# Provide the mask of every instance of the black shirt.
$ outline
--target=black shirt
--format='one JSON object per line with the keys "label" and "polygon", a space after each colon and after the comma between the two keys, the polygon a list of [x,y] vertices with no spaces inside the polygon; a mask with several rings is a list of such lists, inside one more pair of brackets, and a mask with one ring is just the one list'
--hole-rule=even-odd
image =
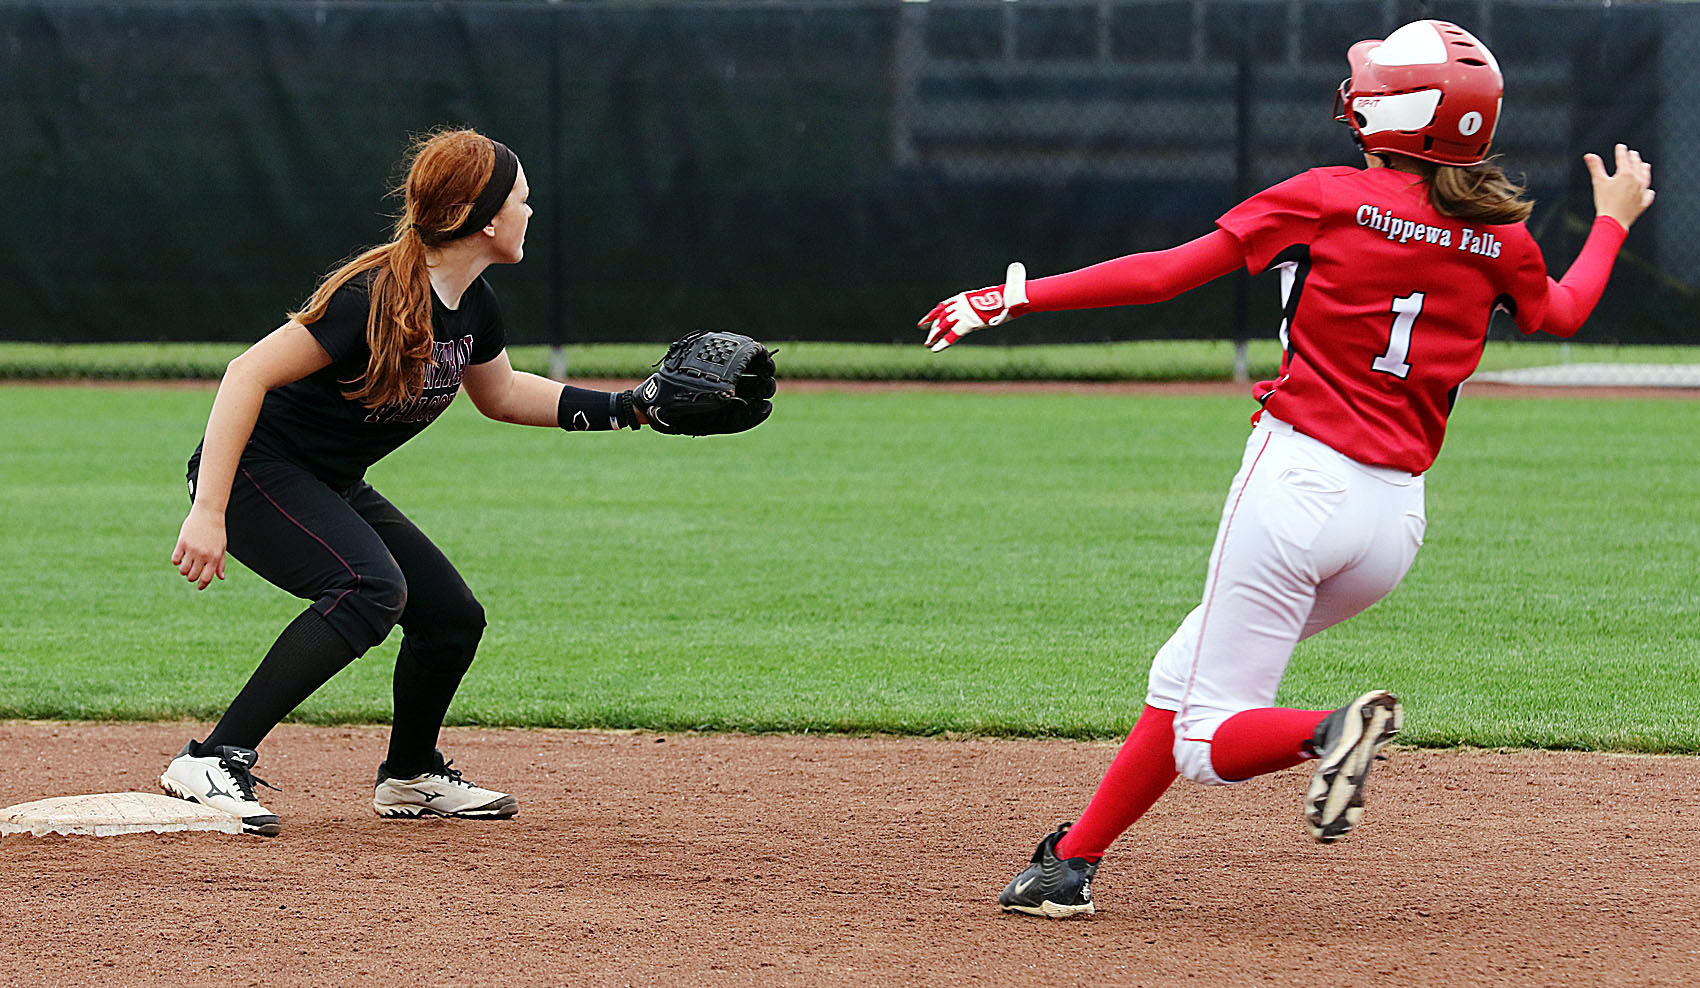
{"label": "black shirt", "polygon": [[495,293],[481,276],[467,288],[457,309],[450,310],[433,294],[434,351],[422,394],[413,400],[372,409],[343,396],[366,373],[370,352],[365,340],[369,303],[369,274],[356,276],[332,295],[323,317],[306,327],[331,358],[331,364],[300,380],[270,391],[265,398],[249,443],[248,450],[297,463],[338,489],[359,482],[368,467],[419,433],[451,403],[458,391],[467,367],[497,358],[505,348],[505,334]]}

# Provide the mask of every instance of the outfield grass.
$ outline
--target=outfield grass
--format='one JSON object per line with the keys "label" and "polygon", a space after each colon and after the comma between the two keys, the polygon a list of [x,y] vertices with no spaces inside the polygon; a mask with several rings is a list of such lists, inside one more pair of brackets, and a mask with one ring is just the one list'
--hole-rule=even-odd
{"label": "outfield grass", "polygon": [[[452,723],[618,728],[1016,734],[1115,737],[1139,711],[1150,656],[1197,597],[1224,490],[1237,463],[1251,403],[1229,398],[947,393],[783,392],[774,419],[748,436],[694,441],[645,433],[576,435],[490,424],[461,401],[423,436],[376,467],[369,478],[438,539],[478,592],[492,620],[480,658],[449,715]],[[1700,591],[1696,401],[1473,399],[1459,408],[1448,449],[1430,476],[1428,544],[1403,588],[1369,612],[1300,646],[1280,698],[1292,706],[1333,707],[1368,685],[1395,688],[1408,702],[1407,740],[1419,743],[1700,752]],[[210,389],[0,387],[8,443],[0,468],[0,718],[215,718],[299,604],[234,564],[229,581],[197,594],[167,563],[187,503],[181,466],[206,420]],[[340,675],[298,712],[305,722],[385,720],[394,637]]]}
{"label": "outfield grass", "polygon": [[[976,337],[952,348],[948,356],[934,355],[919,345],[909,346],[775,341],[782,377],[846,380],[1227,380],[1233,373],[1234,349],[1232,342],[1202,340],[1018,346],[988,344]],[[63,379],[150,380],[181,378],[218,379],[229,360],[244,349],[241,344],[40,344],[0,343],[0,379]],[[1488,343],[1480,369],[1494,371],[1580,362],[1679,364],[1700,364],[1700,346],[1619,346],[1518,340]],[[642,378],[666,348],[653,344],[577,344],[562,348],[569,378]],[[1248,343],[1248,375],[1270,377],[1279,365],[1280,348],[1273,339]],[[509,349],[516,368],[548,374],[552,362],[547,346],[517,346]]]}

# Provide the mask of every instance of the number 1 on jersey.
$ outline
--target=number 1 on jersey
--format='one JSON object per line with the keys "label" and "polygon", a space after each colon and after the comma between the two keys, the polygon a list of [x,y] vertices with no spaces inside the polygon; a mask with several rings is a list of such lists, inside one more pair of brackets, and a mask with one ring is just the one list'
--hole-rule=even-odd
{"label": "number 1 on jersey", "polygon": [[1410,365],[1407,361],[1414,324],[1424,305],[1425,293],[1416,292],[1409,295],[1392,299],[1391,311],[1396,315],[1391,331],[1387,351],[1373,360],[1372,370],[1391,374],[1402,379],[1406,378],[1410,370]]}

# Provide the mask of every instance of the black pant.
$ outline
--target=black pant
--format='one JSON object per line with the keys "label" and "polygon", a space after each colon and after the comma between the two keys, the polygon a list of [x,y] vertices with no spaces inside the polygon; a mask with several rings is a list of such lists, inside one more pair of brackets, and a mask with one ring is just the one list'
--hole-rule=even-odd
{"label": "black pant", "polygon": [[[424,768],[449,703],[473,657],[485,626],[485,612],[451,562],[404,514],[364,481],[337,491],[300,466],[281,460],[244,455],[234,480],[225,519],[229,554],[273,584],[306,600],[322,622],[305,613],[283,634],[209,740],[253,747],[279,720],[350,661],[383,640],[397,623],[403,630],[394,686],[395,715],[390,757],[391,769]],[[199,467],[198,455],[190,464],[191,485]]]}

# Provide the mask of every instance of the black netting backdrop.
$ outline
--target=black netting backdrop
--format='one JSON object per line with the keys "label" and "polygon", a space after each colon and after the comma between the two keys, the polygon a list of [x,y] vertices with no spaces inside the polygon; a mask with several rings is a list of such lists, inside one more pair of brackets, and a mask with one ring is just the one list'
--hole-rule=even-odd
{"label": "black netting backdrop", "polygon": [[[523,264],[493,272],[516,342],[665,341],[693,327],[736,329],[771,338],[913,343],[912,321],[943,294],[999,280],[1008,260],[1023,259],[1036,276],[1199,236],[1238,199],[1306,167],[1354,161],[1349,135],[1330,116],[1348,45],[1421,15],[1456,19],[1492,45],[1507,74],[1507,105],[1496,145],[1540,202],[1532,227],[1557,271],[1573,257],[1593,212],[1580,154],[1628,141],[1656,163],[1660,203],[1636,228],[1590,336],[1633,342],[1696,342],[1700,183],[1685,173],[1700,156],[1700,5],[1339,0],[1059,0],[895,2],[229,2],[0,2],[0,174],[9,204],[0,235],[2,338],[37,340],[250,340],[276,325],[342,257],[384,238],[397,202],[386,197],[410,135],[443,124],[478,126],[520,153],[537,207]],[[1164,305],[1023,322],[1022,341],[1267,336],[1274,325],[1274,285],[1229,279]]]}

